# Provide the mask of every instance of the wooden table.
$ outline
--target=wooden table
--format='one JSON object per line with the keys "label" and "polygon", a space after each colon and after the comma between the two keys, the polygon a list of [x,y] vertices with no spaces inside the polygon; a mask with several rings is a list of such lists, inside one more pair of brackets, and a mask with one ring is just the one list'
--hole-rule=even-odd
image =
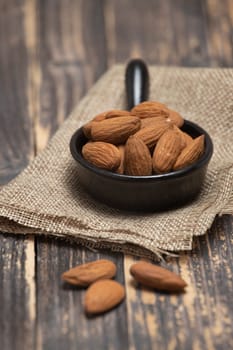
{"label": "wooden table", "polygon": [[[133,257],[107,252],[92,252],[79,246],[69,244],[62,240],[40,236],[11,235],[2,233],[0,237],[0,346],[2,350],[43,349],[69,350],[74,349],[188,349],[233,349],[233,261],[232,216],[224,216],[216,219],[208,235],[195,240],[192,252],[183,252],[177,257],[166,260],[171,269],[178,269],[189,285],[184,295],[172,296],[143,289],[134,289],[131,284],[128,269]],[[128,63],[129,58],[139,56],[149,64],[191,66],[230,67],[233,61],[232,37],[233,29],[233,0],[127,0],[93,0],[0,0],[0,181],[3,186],[20,173],[39,151],[43,149],[53,134],[75,105],[101,75],[116,62]],[[105,256],[118,264],[117,280],[126,284],[127,298],[119,307],[101,317],[89,319],[84,316],[82,307],[83,291],[78,291],[74,288],[65,288],[60,281],[60,274],[71,266]]]}

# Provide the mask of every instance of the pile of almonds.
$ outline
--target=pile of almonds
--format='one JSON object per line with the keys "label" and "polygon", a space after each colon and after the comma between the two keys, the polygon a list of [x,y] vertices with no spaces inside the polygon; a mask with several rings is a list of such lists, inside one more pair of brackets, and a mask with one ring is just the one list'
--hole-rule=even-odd
{"label": "pile of almonds", "polygon": [[[101,259],[74,267],[62,274],[62,279],[71,284],[81,287],[88,287],[84,299],[84,309],[87,315],[92,315],[102,313],[107,311],[119,304],[125,297],[125,289],[123,285],[112,279],[116,274],[117,269],[115,264],[111,260]],[[130,272],[136,281],[145,286],[159,290],[169,292],[183,292],[185,287],[187,286],[186,282],[176,274],[162,267],[144,261],[140,261],[130,266]]]}
{"label": "pile of almonds", "polygon": [[131,111],[119,110],[110,110],[97,115],[89,122],[83,126],[83,132],[89,141],[82,147],[82,154],[85,159],[97,167],[121,174],[137,176],[146,176],[165,173],[183,168],[195,162],[202,154],[204,150],[204,134],[194,139],[188,134],[181,130],[184,120],[180,114],[161,103],[150,101],[146,101],[134,107]]}

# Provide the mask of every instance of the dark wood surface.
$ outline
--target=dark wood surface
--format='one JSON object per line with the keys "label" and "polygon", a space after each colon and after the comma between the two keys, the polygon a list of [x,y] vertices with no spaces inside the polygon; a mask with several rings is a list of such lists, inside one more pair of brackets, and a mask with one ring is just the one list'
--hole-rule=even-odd
{"label": "dark wood surface", "polygon": [[[143,288],[133,288],[129,274],[129,266],[135,258],[108,252],[93,252],[77,245],[72,245],[60,239],[0,234],[0,332],[1,350],[37,349],[55,350],[86,349],[204,349],[233,349],[233,308],[232,304],[233,282],[233,216],[225,216],[216,219],[208,235],[195,239],[193,251],[180,253],[178,258],[167,258],[166,263],[172,270],[180,272],[189,285],[186,293],[178,296],[155,293]],[[233,0],[129,0],[107,1],[95,0],[0,0],[0,184],[4,185],[20,173],[35,155],[46,146],[47,142],[75,105],[101,75],[116,62],[126,63],[131,57],[142,57],[147,63],[167,65],[221,67],[232,67],[233,61],[232,35],[233,31]],[[82,306],[84,292],[63,285],[59,278],[63,271],[79,263],[93,260],[105,256],[118,264],[117,280],[126,284],[127,298],[120,306],[103,316],[89,319],[84,316]]]}

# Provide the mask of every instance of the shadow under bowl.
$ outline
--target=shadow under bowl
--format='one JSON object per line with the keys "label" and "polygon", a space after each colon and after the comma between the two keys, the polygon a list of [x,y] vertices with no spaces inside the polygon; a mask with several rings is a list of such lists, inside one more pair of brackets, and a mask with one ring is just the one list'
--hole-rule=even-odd
{"label": "shadow under bowl", "polygon": [[211,139],[207,132],[199,126],[189,121],[185,120],[182,130],[186,132],[194,138],[204,134],[205,136],[205,151],[198,161],[187,167],[182,169],[164,174],[153,175],[149,176],[136,176],[122,175],[101,169],[94,166],[85,160],[82,156],[81,150],[83,145],[88,141],[81,128],[76,131],[72,137],[70,143],[70,150],[73,157],[77,162],[78,174],[80,183],[89,194],[96,199],[109,206],[122,210],[148,212],[161,211],[178,208],[192,201],[199,193],[203,184],[209,162],[213,153],[213,144]]}

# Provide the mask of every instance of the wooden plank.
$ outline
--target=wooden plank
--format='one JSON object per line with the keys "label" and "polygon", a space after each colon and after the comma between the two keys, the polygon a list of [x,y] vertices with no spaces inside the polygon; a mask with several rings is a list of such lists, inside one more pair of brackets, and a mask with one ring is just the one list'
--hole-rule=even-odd
{"label": "wooden plank", "polygon": [[[135,259],[129,256],[125,258],[124,265],[127,293],[127,305],[129,340],[129,349],[218,349],[231,348],[233,335],[231,324],[233,315],[230,296],[232,289],[232,240],[228,239],[232,231],[232,217],[226,216],[216,221],[208,236],[204,236],[195,240],[194,250],[190,253],[181,253],[178,259],[167,259],[166,266],[174,271],[180,272],[189,285],[186,295],[172,296],[161,293],[156,293],[144,288],[136,288],[129,273],[129,268]],[[105,15],[108,57],[109,63],[126,61],[131,57],[142,57],[146,62],[155,64],[195,66],[232,66],[233,52],[229,48],[230,38],[229,34],[232,29],[232,3],[227,1],[220,2],[214,1],[192,1],[186,2],[178,0],[165,2],[159,1],[130,1],[126,3],[122,1],[108,1],[105,8]],[[127,31],[127,40],[121,39]],[[216,25],[226,30],[216,30]],[[223,16],[217,16],[220,11]]]}
{"label": "wooden plank", "polygon": [[0,248],[1,246],[0,263],[1,267],[0,272],[0,279],[1,283],[0,294],[1,311],[0,320],[0,330],[1,348],[5,350],[20,349],[33,349],[35,341],[35,292],[34,273],[35,269],[34,245],[34,240],[21,235],[17,236],[8,234],[0,234]]}
{"label": "wooden plank", "polygon": [[74,0],[70,1],[41,1],[40,4],[40,58],[42,74],[41,79],[41,101],[40,99],[41,112],[36,124],[37,152],[44,148],[51,136],[68,115],[81,98],[106,69],[106,55],[104,35],[104,24],[102,6],[102,1],[78,1]]}
{"label": "wooden plank", "polygon": [[81,248],[75,244],[71,244],[68,242],[45,237],[40,239],[37,245],[37,269],[38,305],[37,313],[38,323],[38,336],[37,341],[38,349],[47,349],[53,348],[58,350],[69,349],[115,349],[128,348],[127,341],[126,304],[122,303],[118,308],[104,315],[91,318],[86,317],[83,310],[83,301],[85,290],[67,285],[61,281],[61,274],[68,269],[81,263],[91,261],[102,258],[106,258],[111,260],[118,265],[116,278],[119,282],[124,284],[124,279],[121,254],[109,254],[109,252],[92,252]]}
{"label": "wooden plank", "polygon": [[[42,79],[41,84],[41,114],[36,125],[37,151],[43,149],[48,140],[79,100],[100,75],[106,70],[106,58],[104,25],[102,1],[61,1],[40,1],[40,43]],[[102,317],[90,319],[83,314],[82,302],[85,291],[64,287],[59,279],[62,272],[75,265],[103,257],[108,258],[116,262],[118,267],[118,273],[117,280],[123,282],[123,254],[98,253],[57,240],[39,237],[36,239],[37,253],[37,323],[38,327],[37,344],[38,349],[46,348],[63,349],[114,349],[118,349],[127,346],[127,323],[126,312],[124,303],[118,308]]]}
{"label": "wooden plank", "polygon": [[233,2],[230,0],[224,0],[220,2],[216,0],[206,0],[203,4],[203,11],[205,15],[206,41],[208,52],[212,66],[228,67],[232,67],[233,57],[232,38],[233,16]]}
{"label": "wooden plank", "polygon": [[1,88],[0,101],[0,115],[1,119],[0,138],[0,182],[2,185],[8,182],[25,168],[32,156],[33,152],[32,119],[30,119],[27,106],[28,102],[27,98],[28,56],[24,31],[24,15],[23,11],[24,1],[8,1],[3,7],[0,12],[0,39],[1,43],[0,52],[0,74],[1,78],[0,83]]}
{"label": "wooden plank", "polygon": [[203,236],[199,239],[195,239],[194,248],[191,253],[181,253],[178,260],[173,258],[167,258],[165,266],[178,273],[187,281],[188,285],[185,294],[171,296],[167,294],[140,287],[133,283],[128,271],[135,259],[128,257],[125,261],[125,268],[127,291],[127,298],[130,336],[129,340],[130,348],[137,349],[204,349],[202,350],[233,348],[233,332],[232,328],[233,316],[233,309],[231,300],[233,287],[232,275],[233,267],[233,246],[231,236],[233,228],[233,216],[224,216],[216,220],[209,235]]}
{"label": "wooden plank", "polygon": [[[105,15],[107,26],[107,37],[109,58],[111,62],[128,60],[131,57],[140,57],[144,59],[149,63],[175,65],[205,65],[208,61],[205,48],[206,41],[203,35],[204,29],[204,25],[202,13],[201,0],[195,0],[187,2],[181,0],[171,1],[150,1],[130,0],[126,2],[122,0],[118,1],[110,0],[107,5]],[[122,40],[124,33],[128,33],[126,39]],[[124,11],[120,10],[124,7]]]}
{"label": "wooden plank", "polygon": [[108,60],[110,64],[117,62],[127,62],[129,58],[136,57],[141,57],[147,62],[153,64],[171,65],[192,66],[232,66],[233,56],[231,34],[233,19],[233,6],[231,1],[225,0],[220,2],[216,0],[209,0],[205,1],[199,0],[182,1],[184,0],[150,1],[130,0],[126,2],[122,0],[117,1],[111,0],[105,3],[105,14]]}
{"label": "wooden plank", "polygon": [[[37,1],[15,2],[11,0],[1,5],[0,20],[0,34],[2,45],[0,49],[1,97],[0,104],[1,128],[0,132],[1,162],[0,176],[2,183],[6,183],[24,168],[33,155],[34,140],[32,130],[35,122],[36,151],[43,149],[48,140],[79,99],[108,66],[119,61],[123,62],[136,55],[145,58],[148,63],[187,65],[232,65],[231,33],[232,29],[232,6],[230,1],[224,0],[220,3],[214,0],[185,2],[181,0],[173,1],[109,1],[104,3],[100,1]],[[2,254],[0,258],[3,268],[0,274],[3,283],[0,291],[1,311],[0,336],[3,349],[55,348],[60,349],[88,348],[115,349],[121,348],[150,349],[156,348],[187,349],[195,345],[195,349],[219,349],[232,346],[232,310],[230,297],[232,289],[232,217],[226,216],[216,221],[208,237],[203,237],[195,241],[195,248],[192,253],[181,254],[179,259],[168,259],[167,263],[170,268],[181,273],[189,283],[188,292],[184,295],[170,297],[162,293],[158,294],[144,289],[136,289],[131,284],[128,270],[132,260],[129,256],[125,261],[125,272],[127,284],[127,302],[103,317],[87,319],[82,312],[83,291],[65,287],[60,281],[60,273],[77,263],[93,260],[99,257],[107,257],[118,263],[118,280],[124,282],[122,254],[117,254],[90,252],[62,241],[46,238],[38,238],[36,244],[36,266],[37,292],[35,301],[34,266],[34,241],[20,236],[0,236]],[[38,317],[37,337],[35,337],[35,312]],[[40,68],[38,58],[38,43],[40,39]],[[39,17],[37,17],[37,4],[39,8]],[[8,315],[15,315],[10,320]]]}
{"label": "wooden plank", "polygon": [[[0,137],[0,184],[4,185],[12,179],[23,170],[34,155],[33,118],[32,97],[32,62],[33,48],[31,44],[31,34],[28,30],[32,15],[31,10],[31,1],[6,1],[1,4],[0,21],[0,38],[1,42],[0,53],[0,91],[0,116],[1,120]],[[1,313],[0,320],[0,330],[1,348],[5,350],[12,349],[33,349],[35,344],[35,321],[36,317],[35,282],[35,267],[34,238],[21,235],[0,234],[0,241],[1,253],[0,258],[1,262],[0,279],[1,283],[0,294]]]}

